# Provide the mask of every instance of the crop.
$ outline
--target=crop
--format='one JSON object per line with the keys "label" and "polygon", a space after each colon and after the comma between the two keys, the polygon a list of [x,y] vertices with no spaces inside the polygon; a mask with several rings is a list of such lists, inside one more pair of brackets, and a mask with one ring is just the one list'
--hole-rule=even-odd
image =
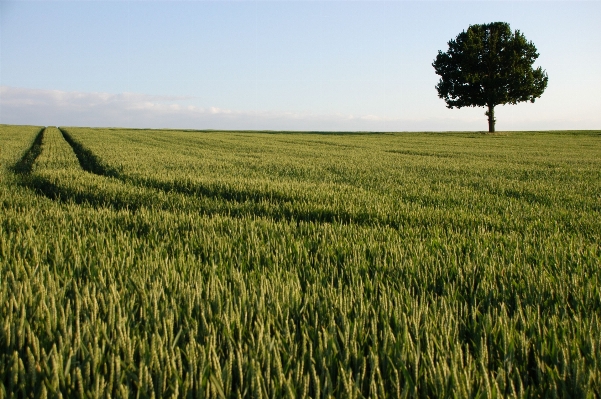
{"label": "crop", "polygon": [[592,397],[601,395],[601,139],[599,132],[564,132],[354,134],[250,132],[213,132],[0,126],[0,191],[0,397],[358,397],[535,397],[539,396]]}

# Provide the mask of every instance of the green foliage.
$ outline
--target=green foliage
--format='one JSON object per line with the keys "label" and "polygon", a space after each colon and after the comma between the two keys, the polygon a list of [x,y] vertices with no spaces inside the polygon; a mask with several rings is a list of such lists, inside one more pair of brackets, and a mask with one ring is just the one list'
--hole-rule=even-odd
{"label": "green foliage", "polygon": [[533,69],[532,65],[539,56],[533,43],[527,41],[524,35],[518,30],[512,32],[508,23],[496,22],[491,24],[473,25],[458,35],[456,39],[448,42],[449,47],[446,53],[440,51],[432,65],[441,78],[436,87],[440,98],[444,99],[448,108],[477,106],[488,107],[489,131],[494,132],[494,107],[498,105],[511,104],[528,101],[533,102],[542,95],[547,85],[548,79],[546,72],[540,67]]}
{"label": "green foliage", "polygon": [[528,396],[592,397],[601,395],[601,246],[601,133],[512,133],[492,137],[474,134],[362,134],[210,133],[113,129],[45,128],[0,126],[1,195],[0,232],[0,396],[158,397],[169,396],[220,397],[516,397]]}

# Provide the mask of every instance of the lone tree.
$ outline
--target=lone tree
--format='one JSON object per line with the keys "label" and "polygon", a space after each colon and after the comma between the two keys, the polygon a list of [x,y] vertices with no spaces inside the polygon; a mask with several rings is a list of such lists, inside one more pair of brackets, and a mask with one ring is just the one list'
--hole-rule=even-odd
{"label": "lone tree", "polygon": [[485,114],[488,118],[489,132],[495,132],[494,106],[498,105],[511,104],[527,101],[533,102],[542,95],[547,85],[548,77],[545,71],[540,68],[533,69],[532,65],[539,55],[533,43],[528,41],[519,30],[512,32],[509,24],[502,22],[496,22],[488,24],[473,25],[458,35],[456,39],[448,42],[449,49],[445,54],[440,50],[432,65],[441,78],[436,87],[439,97],[445,100],[448,108],[475,106],[489,107]]}

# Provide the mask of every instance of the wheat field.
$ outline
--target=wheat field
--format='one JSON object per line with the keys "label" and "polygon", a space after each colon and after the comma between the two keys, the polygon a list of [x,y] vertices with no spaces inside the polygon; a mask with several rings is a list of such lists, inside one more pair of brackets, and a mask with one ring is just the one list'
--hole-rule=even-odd
{"label": "wheat field", "polygon": [[237,132],[116,129],[0,125],[0,398],[59,397],[329,398],[466,397],[600,397],[601,389],[601,132],[409,133]]}

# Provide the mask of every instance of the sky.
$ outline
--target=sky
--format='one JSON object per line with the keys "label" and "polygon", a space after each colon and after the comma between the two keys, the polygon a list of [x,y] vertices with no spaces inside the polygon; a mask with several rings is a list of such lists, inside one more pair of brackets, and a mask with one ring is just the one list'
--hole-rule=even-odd
{"label": "sky", "polygon": [[540,55],[534,66],[545,69],[549,77],[548,88],[536,102],[496,107],[497,130],[601,129],[601,28],[601,1],[210,1],[0,1],[0,123],[9,124],[159,128],[271,130],[404,131],[442,131],[459,130],[482,131],[488,128],[483,108],[447,109],[444,101],[438,97],[435,86],[439,78],[431,65],[439,50],[447,51],[447,42],[471,25],[504,20],[534,43]]}

